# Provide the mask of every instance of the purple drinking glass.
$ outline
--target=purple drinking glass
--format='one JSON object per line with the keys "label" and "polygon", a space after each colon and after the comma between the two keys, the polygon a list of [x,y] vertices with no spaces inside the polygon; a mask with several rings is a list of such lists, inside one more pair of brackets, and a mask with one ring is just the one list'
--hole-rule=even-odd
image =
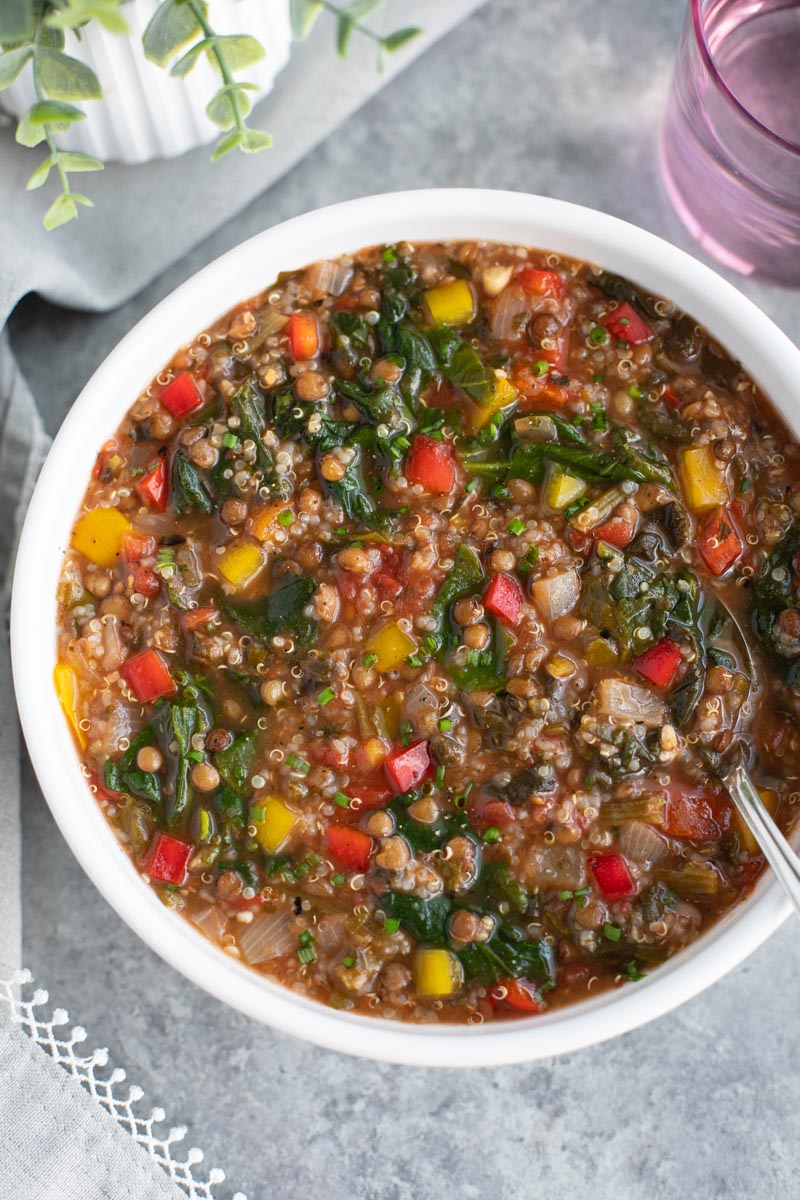
{"label": "purple drinking glass", "polygon": [[679,48],[661,140],[662,169],[669,196],[689,232],[715,259],[743,274],[761,276],[787,285],[800,285],[800,0],[690,0]]}

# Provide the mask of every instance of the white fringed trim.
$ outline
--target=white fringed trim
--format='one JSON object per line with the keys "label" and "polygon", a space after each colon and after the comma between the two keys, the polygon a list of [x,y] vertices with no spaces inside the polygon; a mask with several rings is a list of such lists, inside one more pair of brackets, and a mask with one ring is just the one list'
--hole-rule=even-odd
{"label": "white fringed trim", "polygon": [[[28,998],[33,981],[32,972],[24,969],[13,973],[10,979],[0,980],[0,1006],[17,1025],[105,1109],[185,1193],[189,1200],[215,1200],[214,1187],[225,1180],[225,1172],[218,1168],[210,1168],[206,1180],[196,1178],[194,1170],[204,1159],[203,1151],[195,1147],[188,1148],[183,1159],[177,1158],[175,1148],[186,1138],[186,1126],[171,1127],[164,1135],[154,1127],[164,1122],[166,1115],[162,1108],[155,1108],[146,1116],[133,1110],[144,1098],[142,1087],[129,1084],[126,1095],[119,1092],[127,1077],[125,1070],[113,1067],[108,1073],[109,1051],[100,1047],[85,1056],[75,1051],[87,1038],[86,1030],[80,1026],[69,1027],[69,1013],[61,1008],[53,1009],[47,1019],[48,991],[37,987]],[[248,1200],[242,1193],[236,1192],[231,1200]]]}

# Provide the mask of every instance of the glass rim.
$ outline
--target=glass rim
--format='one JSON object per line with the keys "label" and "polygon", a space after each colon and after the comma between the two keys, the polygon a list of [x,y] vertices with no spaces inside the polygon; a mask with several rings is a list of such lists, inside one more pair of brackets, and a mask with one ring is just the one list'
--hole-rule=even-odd
{"label": "glass rim", "polygon": [[795,155],[800,155],[800,145],[778,134],[752,113],[731,88],[718,68],[706,36],[703,14],[703,0],[690,0],[694,33],[697,44],[711,76],[718,88],[751,125],[770,140]]}

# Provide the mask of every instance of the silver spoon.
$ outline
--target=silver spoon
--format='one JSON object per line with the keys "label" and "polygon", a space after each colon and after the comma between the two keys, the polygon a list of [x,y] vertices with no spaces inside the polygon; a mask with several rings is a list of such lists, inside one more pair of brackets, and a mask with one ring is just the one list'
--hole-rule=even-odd
{"label": "silver spoon", "polygon": [[[727,789],[737,809],[747,823],[767,861],[800,915],[800,858],[791,847],[768,810],[753,782],[746,765],[742,742],[739,738],[728,751],[721,755],[705,754],[705,758],[714,773]],[[737,620],[725,604],[719,601],[726,612],[743,650],[752,689],[756,677],[755,664],[746,638]]]}

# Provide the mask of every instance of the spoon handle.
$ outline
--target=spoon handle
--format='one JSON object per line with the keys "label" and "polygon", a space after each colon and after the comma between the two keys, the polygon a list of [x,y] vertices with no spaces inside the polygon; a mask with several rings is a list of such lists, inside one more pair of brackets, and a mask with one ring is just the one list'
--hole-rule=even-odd
{"label": "spoon handle", "polygon": [[766,808],[744,765],[740,763],[727,774],[724,781],[737,807],[749,826],[770,866],[794,905],[796,911],[800,914],[800,859],[790,846]]}

